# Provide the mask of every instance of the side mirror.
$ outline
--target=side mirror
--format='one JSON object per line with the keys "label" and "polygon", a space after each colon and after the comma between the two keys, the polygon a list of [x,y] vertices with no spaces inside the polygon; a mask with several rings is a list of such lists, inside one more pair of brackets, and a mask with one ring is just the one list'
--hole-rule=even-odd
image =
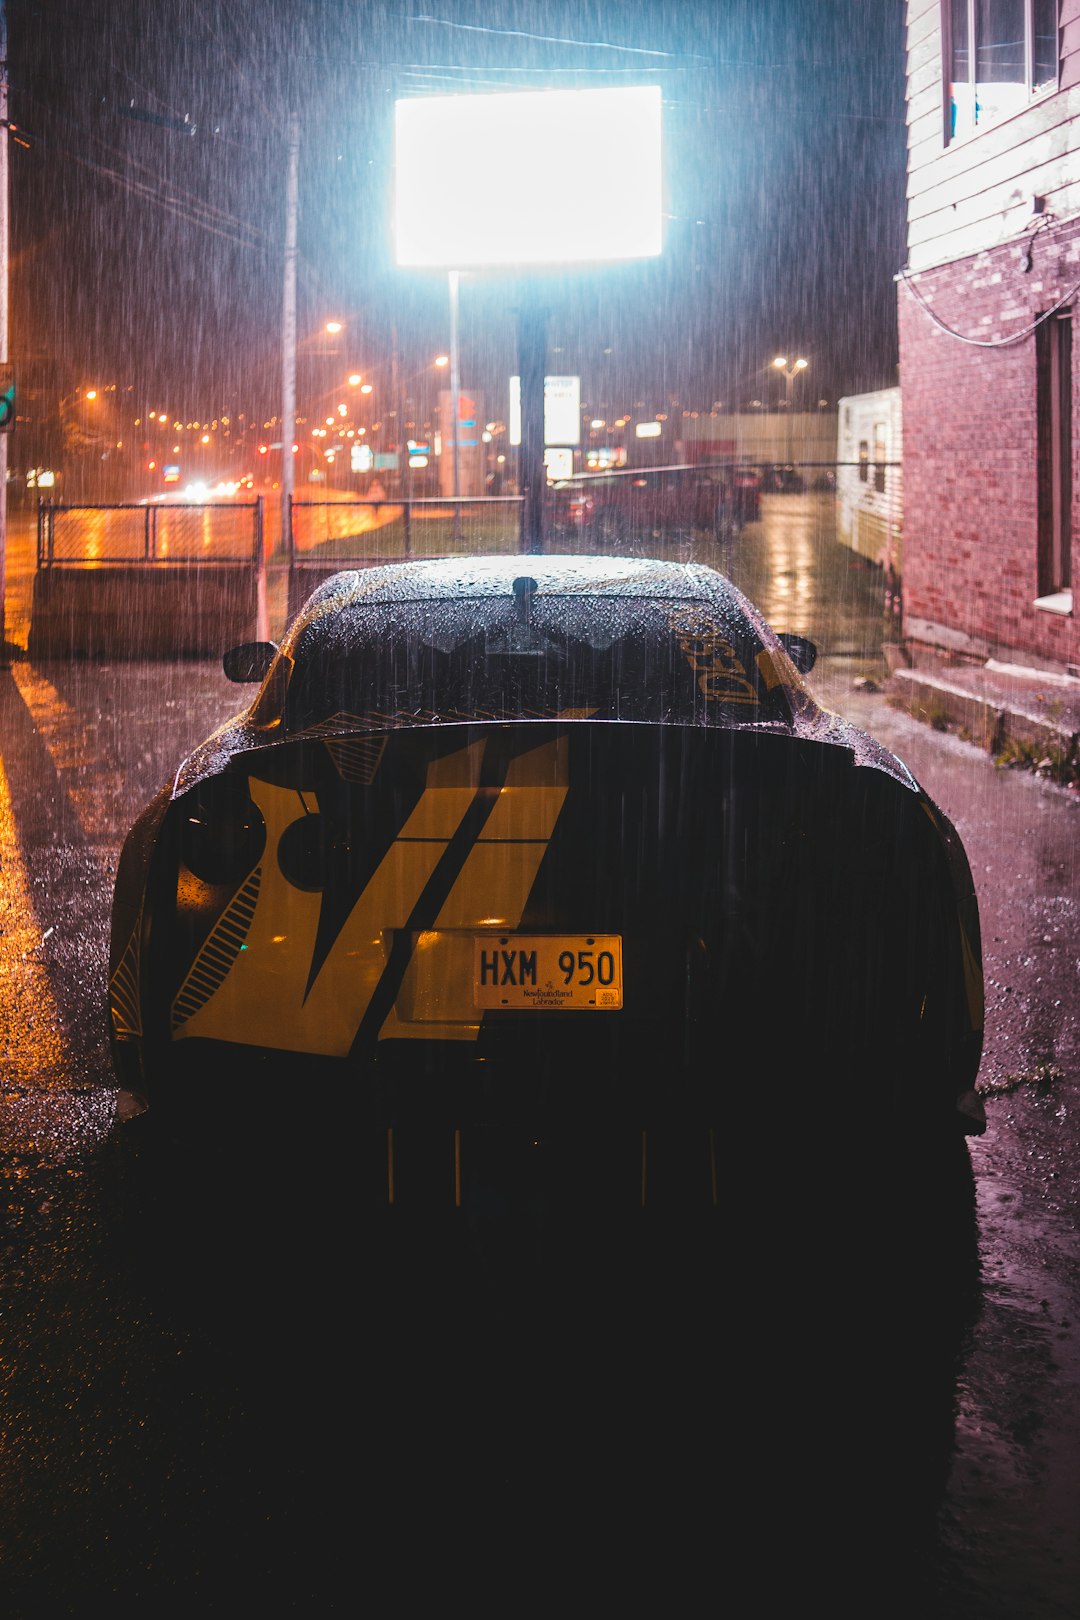
{"label": "side mirror", "polygon": [[818,649],[815,644],[809,637],[787,632],[778,634],[778,639],[784,647],[796,668],[802,674],[808,674],[816,663]]}
{"label": "side mirror", "polygon": [[275,642],[247,642],[230,648],[223,655],[222,661],[224,673],[229,680],[240,683],[257,682],[264,679],[278,650]]}

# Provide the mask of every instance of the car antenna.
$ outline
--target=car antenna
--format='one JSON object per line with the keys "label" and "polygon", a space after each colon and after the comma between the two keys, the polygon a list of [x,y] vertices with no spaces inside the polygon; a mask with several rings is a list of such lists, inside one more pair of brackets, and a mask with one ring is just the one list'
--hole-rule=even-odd
{"label": "car antenna", "polygon": [[530,576],[519,576],[512,581],[512,589],[515,600],[515,614],[517,622],[527,626],[532,623],[531,606],[532,595],[538,588],[538,582]]}

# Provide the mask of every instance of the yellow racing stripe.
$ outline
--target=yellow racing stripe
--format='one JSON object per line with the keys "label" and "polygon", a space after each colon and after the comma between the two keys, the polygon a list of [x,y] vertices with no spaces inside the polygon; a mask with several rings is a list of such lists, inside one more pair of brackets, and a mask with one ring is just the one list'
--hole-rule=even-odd
{"label": "yellow racing stripe", "polygon": [[[346,1056],[386,967],[396,931],[406,927],[429,880],[475,798],[480,783],[483,741],[430,764],[425,790],[356,903],[308,990],[323,895],[299,890],[287,883],[276,855],[280,840],[304,806],[295,791],[250,778],[249,789],[266,822],[266,844],[260,863],[241,886],[248,909],[226,908],[173,1000],[173,1038],[206,1037],[291,1051]],[[421,934],[395,1003],[379,1033],[383,1037],[476,1039],[480,1020],[472,1001],[472,934],[477,928],[514,927],[519,922],[568,790],[567,742],[561,738],[512,759],[493,808],[435,920],[434,928]],[[243,943],[235,937],[242,914]]]}
{"label": "yellow racing stripe", "polygon": [[284,877],[276,854],[281,838],[303,807],[295,792],[251,778],[248,787],[266,822],[266,844],[258,870],[257,898],[243,945],[232,953],[232,963],[214,991],[191,1016],[180,1018],[192,979],[209,970],[206,960],[222,949],[218,934],[234,925],[228,913],[217,925],[194,963],[174,1002],[174,1039],[200,1036],[284,1050],[346,1056],[386,965],[394,930],[405,926],[436,865],[476,794],[483,743],[431,763],[424,793],[351,912],[308,992],[323,895],[295,889]]}
{"label": "yellow racing stripe", "polygon": [[568,746],[565,736],[517,756],[510,765],[496,803],[435,920],[434,929],[421,935],[395,1004],[380,1030],[380,1038],[476,1039],[480,1018],[473,1001],[473,941],[477,928],[515,928],[519,923],[568,791]]}

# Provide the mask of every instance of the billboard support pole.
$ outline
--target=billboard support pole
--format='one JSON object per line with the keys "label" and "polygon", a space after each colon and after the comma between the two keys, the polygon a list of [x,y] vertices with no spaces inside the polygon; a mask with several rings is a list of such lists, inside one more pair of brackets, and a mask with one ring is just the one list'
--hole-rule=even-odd
{"label": "billboard support pole", "polygon": [[527,290],[520,303],[517,314],[518,365],[520,382],[521,436],[519,451],[519,486],[524,499],[524,550],[541,554],[544,550],[544,502],[546,479],[544,460],[544,381],[546,365],[546,312],[534,292]]}
{"label": "billboard support pole", "polygon": [[458,309],[459,275],[456,270],[449,270],[448,277],[450,332],[450,374],[452,446],[452,492],[454,500],[454,539],[456,548],[460,549],[461,532],[460,501],[461,490],[459,441],[461,424],[461,401],[458,338]]}

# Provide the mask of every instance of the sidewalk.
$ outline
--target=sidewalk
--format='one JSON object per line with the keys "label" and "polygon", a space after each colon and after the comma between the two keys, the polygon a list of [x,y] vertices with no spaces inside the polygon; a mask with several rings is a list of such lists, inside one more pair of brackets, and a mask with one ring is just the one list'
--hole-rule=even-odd
{"label": "sidewalk", "polygon": [[1029,766],[1064,781],[1080,777],[1080,678],[991,659],[982,664],[963,663],[919,648],[909,668],[901,649],[887,646],[885,694],[889,701],[936,729],[956,732],[1005,762]]}

